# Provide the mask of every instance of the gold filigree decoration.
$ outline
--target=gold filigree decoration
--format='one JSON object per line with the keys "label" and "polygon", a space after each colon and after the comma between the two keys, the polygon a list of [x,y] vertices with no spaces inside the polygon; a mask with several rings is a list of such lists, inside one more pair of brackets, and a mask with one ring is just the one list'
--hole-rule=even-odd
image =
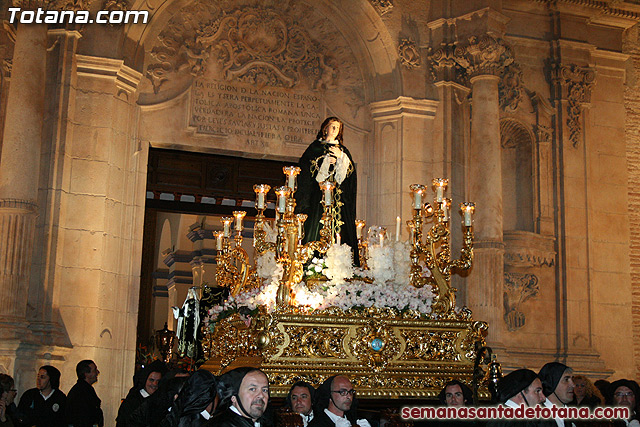
{"label": "gold filigree decoration", "polygon": [[335,327],[329,328],[316,326],[298,325],[284,325],[284,331],[290,343],[279,356],[284,357],[328,358],[347,359],[348,357],[344,350],[342,343],[349,332],[348,328],[342,327]]}
{"label": "gold filigree decoration", "polygon": [[406,342],[406,349],[400,360],[442,361],[440,360],[459,360],[460,356],[456,354],[455,343],[458,337],[458,332],[450,331],[439,331],[407,330],[402,332],[402,337]]}
{"label": "gold filigree decoration", "polygon": [[355,338],[350,341],[350,348],[352,353],[362,362],[369,366],[375,372],[379,372],[388,366],[389,361],[398,355],[400,351],[400,342],[387,323],[382,319],[371,319],[364,325],[357,330]]}
{"label": "gold filigree decoration", "polygon": [[579,144],[582,134],[582,126],[581,121],[583,104],[590,102],[591,90],[594,84],[596,75],[594,69],[586,67],[581,67],[574,64],[570,65],[561,65],[555,64],[553,70],[553,80],[557,99],[567,99],[567,115],[566,124],[569,130],[569,139],[575,148]]}
{"label": "gold filigree decoration", "polygon": [[146,76],[152,83],[156,94],[169,75],[186,66],[193,76],[202,76],[212,64],[217,67],[226,80],[249,83],[257,87],[294,87],[304,79],[313,90],[336,88],[339,72],[337,61],[317,44],[302,26],[277,10],[269,8],[245,8],[227,12],[200,7],[200,14],[185,10],[170,21],[169,27],[158,35],[160,43],[152,48],[151,55],[154,60],[147,68]]}
{"label": "gold filigree decoration", "polygon": [[103,10],[112,11],[125,11],[129,9],[129,5],[128,0],[104,0],[103,6]]}
{"label": "gold filigree decoration", "polygon": [[401,64],[406,68],[410,70],[417,68],[421,66],[421,57],[415,42],[410,38],[408,39],[401,39],[400,43],[398,47],[398,53],[400,60]]}

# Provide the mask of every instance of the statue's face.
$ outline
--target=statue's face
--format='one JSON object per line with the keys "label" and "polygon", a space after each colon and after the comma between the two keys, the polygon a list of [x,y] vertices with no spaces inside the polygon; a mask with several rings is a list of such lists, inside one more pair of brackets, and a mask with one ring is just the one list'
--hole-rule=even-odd
{"label": "statue's face", "polygon": [[329,123],[326,128],[326,140],[330,141],[336,139],[340,131],[341,127],[341,126],[340,122],[334,120],[334,121],[329,122]]}

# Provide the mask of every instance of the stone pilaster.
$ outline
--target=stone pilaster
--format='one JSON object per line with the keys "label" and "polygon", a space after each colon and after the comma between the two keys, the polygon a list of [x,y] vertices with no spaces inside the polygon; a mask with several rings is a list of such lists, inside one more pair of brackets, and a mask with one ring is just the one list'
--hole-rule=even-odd
{"label": "stone pilaster", "polygon": [[[391,233],[394,229],[396,216],[401,216],[403,223],[411,217],[411,199],[409,193],[409,186],[414,183],[429,184],[434,176],[434,169],[439,168],[442,163],[442,154],[435,154],[430,151],[434,117],[438,105],[438,101],[400,97],[396,99],[371,103],[370,108],[374,124],[374,135],[372,159],[374,181],[369,191],[369,196],[374,202],[368,204],[366,215],[370,224],[378,224],[387,227]],[[408,238],[408,229],[403,226],[402,231],[404,238]]]}

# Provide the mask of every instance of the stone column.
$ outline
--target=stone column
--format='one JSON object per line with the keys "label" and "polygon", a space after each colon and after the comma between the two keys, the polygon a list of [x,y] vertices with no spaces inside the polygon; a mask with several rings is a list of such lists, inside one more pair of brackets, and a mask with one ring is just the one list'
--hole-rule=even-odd
{"label": "stone column", "polygon": [[499,76],[504,67],[513,61],[513,55],[509,46],[503,40],[487,35],[471,38],[468,44],[457,49],[454,55],[455,61],[466,69],[472,89],[471,139],[469,153],[469,199],[476,203],[476,212],[474,220],[475,242],[475,257],[472,271],[468,279],[467,300],[476,320],[487,321],[490,325],[488,342],[498,348],[503,347],[496,339],[504,328],[502,319],[503,309],[502,305],[504,260],[501,149],[499,118],[499,95],[498,90]]}
{"label": "stone column", "polygon": [[[476,203],[476,211],[474,220],[475,242],[475,257],[473,271],[469,277],[468,298],[469,306],[473,310],[475,319],[489,322],[495,333],[497,326],[502,324],[503,264],[504,260],[502,180],[501,153],[499,121],[498,86],[499,77],[492,75],[479,75],[471,79],[472,89],[472,114],[469,177],[469,187],[470,199]],[[495,335],[490,334],[490,341],[494,341]]]}
{"label": "stone column", "polygon": [[0,166],[0,338],[5,339],[24,339],[27,333],[26,314],[33,240],[37,210],[38,173],[41,148],[44,104],[47,29],[45,25],[34,24],[18,26],[14,50],[12,76],[9,90]]}

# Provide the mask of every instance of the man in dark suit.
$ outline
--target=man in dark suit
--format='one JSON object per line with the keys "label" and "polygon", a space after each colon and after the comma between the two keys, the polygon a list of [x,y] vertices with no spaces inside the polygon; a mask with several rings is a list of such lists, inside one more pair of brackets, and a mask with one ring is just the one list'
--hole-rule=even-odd
{"label": "man in dark suit", "polygon": [[96,393],[93,386],[97,381],[100,372],[95,363],[91,360],[83,360],[77,364],[76,371],[78,379],[76,384],[72,387],[67,396],[67,406],[66,410],[67,422],[70,426],[77,427],[104,427],[103,413],[101,407],[101,402]]}

